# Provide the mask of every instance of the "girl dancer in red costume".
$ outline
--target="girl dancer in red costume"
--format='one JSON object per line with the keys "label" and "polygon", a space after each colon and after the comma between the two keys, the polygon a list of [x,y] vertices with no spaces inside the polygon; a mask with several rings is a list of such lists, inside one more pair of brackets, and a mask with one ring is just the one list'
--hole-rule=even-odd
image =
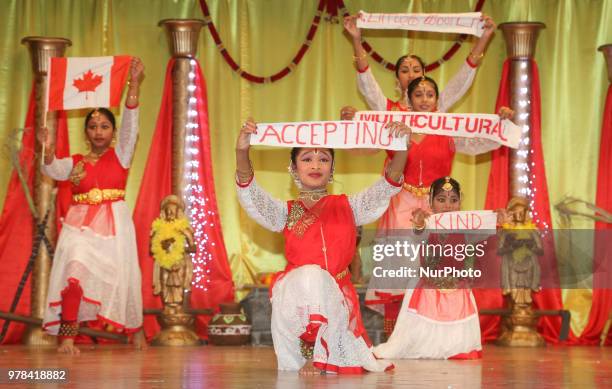
{"label": "girl dancer in red costume", "polygon": [[[60,337],[59,353],[78,354],[80,350],[73,344],[80,322],[99,320],[127,333],[135,332],[134,343],[138,349],[146,346],[142,325],[141,273],[138,263],[135,232],[130,210],[124,200],[126,183],[138,133],[138,107],[139,87],[144,68],[139,58],[132,58],[129,83],[120,131],[115,126],[115,118],[110,110],[103,108],[95,109],[88,114],[85,121],[85,134],[91,150],[87,155],[76,154],[68,158],[56,159],[54,155],[54,144],[47,131],[43,131],[42,141],[48,150],[42,170],[45,174],[58,181],[68,180],[72,183],[73,201],[66,215],[58,241],[51,272],[43,327],[49,333]],[[116,135],[117,141],[116,147],[111,146]]]}

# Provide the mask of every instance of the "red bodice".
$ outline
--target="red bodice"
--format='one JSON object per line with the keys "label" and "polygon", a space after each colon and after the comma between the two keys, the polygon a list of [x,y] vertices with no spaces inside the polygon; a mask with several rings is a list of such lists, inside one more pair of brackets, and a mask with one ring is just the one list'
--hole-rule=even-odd
{"label": "red bodice", "polygon": [[[434,180],[441,177],[449,176],[451,172],[455,151],[454,140],[450,137],[435,135],[425,135],[419,143],[412,141],[404,171],[404,182],[416,187],[429,187]],[[388,99],[387,102],[387,110],[394,111],[406,111],[399,104]],[[393,156],[393,151],[387,150],[387,163]]]}
{"label": "red bodice", "polygon": [[94,165],[83,160],[84,156],[80,154],[76,154],[72,156],[74,167],[82,160],[86,175],[77,185],[72,184],[72,192],[75,194],[88,192],[91,188],[106,189],[125,189],[128,175],[128,170],[121,165],[114,148],[110,148],[107,152],[106,151]]}
{"label": "red bodice", "polygon": [[347,269],[353,258],[356,248],[356,228],[353,214],[346,195],[328,195],[317,203],[309,210],[302,203],[296,200],[288,202],[289,215],[287,225],[283,231],[286,240],[285,249],[285,255],[288,263],[287,268],[291,268],[309,264],[315,264],[328,271],[333,277]]}

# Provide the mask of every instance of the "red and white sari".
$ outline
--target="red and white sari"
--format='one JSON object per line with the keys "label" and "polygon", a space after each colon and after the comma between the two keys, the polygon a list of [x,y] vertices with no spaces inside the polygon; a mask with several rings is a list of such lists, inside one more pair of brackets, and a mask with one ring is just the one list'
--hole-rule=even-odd
{"label": "red and white sari", "polygon": [[253,181],[238,188],[239,199],[246,212],[265,228],[283,233],[286,239],[285,252],[288,263],[286,269],[277,274],[271,290],[272,314],[272,333],[279,370],[298,370],[306,363],[300,348],[301,341],[314,344],[313,357],[314,366],[324,371],[336,373],[359,373],[363,371],[382,371],[392,367],[391,363],[376,360],[371,351],[371,345],[362,322],[357,294],[350,280],[350,274],[347,270],[356,249],[356,226],[371,222],[380,216],[388,206],[389,198],[399,191],[399,186],[381,178],[373,186],[354,196],[328,195],[309,208],[299,201],[284,202],[273,199]]}
{"label": "red and white sari", "polygon": [[[55,253],[51,271],[43,327],[49,333],[54,335],[58,333],[62,312],[62,293],[70,282],[77,282],[82,289],[77,322],[99,320],[126,332],[134,332],[142,326],[141,274],[138,262],[134,224],[128,207],[122,195],[96,204],[74,201],[64,218]],[[57,181],[67,181],[74,166],[81,162],[86,174],[77,185],[72,185],[73,194],[88,194],[92,189],[107,190],[125,190],[129,168],[138,132],[138,108],[130,109],[126,107],[124,111],[116,148],[109,148],[95,164],[83,161],[83,155],[75,155],[70,158],[58,159],[43,167],[43,172]]]}

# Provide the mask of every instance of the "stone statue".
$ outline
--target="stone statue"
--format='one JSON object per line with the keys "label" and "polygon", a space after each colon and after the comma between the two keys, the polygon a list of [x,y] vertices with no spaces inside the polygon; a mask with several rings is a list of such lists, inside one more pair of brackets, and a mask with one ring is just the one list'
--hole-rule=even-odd
{"label": "stone statue", "polygon": [[507,218],[500,233],[498,248],[498,254],[502,256],[502,269],[501,273],[502,293],[510,296],[515,304],[532,304],[531,291],[540,291],[540,268],[538,256],[543,255],[543,245],[538,229],[528,216],[530,210],[528,200],[522,197],[513,197],[509,202],[506,208]]}
{"label": "stone statue", "polygon": [[538,318],[532,307],[532,292],[540,290],[540,273],[539,256],[543,255],[543,246],[539,231],[529,216],[529,201],[522,197],[512,197],[503,213],[505,221],[499,233],[498,254],[502,256],[501,282],[502,286],[502,292],[506,297],[511,313],[502,319],[502,332],[497,341],[497,345],[516,347],[542,347],[545,343],[543,338],[536,330]]}
{"label": "stone statue", "polygon": [[193,265],[190,253],[197,251],[194,242],[193,231],[187,219],[184,215],[184,206],[183,201],[173,194],[162,199],[160,217],[154,221],[151,234],[151,251],[155,261],[153,277],[153,293],[161,296],[164,303],[164,310],[176,312],[182,309],[184,297],[184,292],[190,290],[193,273]]}

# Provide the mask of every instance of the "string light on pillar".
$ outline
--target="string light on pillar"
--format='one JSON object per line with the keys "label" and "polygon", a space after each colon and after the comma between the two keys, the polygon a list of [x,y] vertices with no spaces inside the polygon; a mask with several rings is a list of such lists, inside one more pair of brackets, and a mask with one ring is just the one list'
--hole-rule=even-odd
{"label": "string light on pillar", "polygon": [[531,123],[532,109],[532,61],[535,50],[535,43],[537,39],[538,30],[545,26],[540,23],[501,23],[500,28],[504,33],[507,44],[508,56],[511,60],[510,66],[511,94],[511,106],[515,112],[514,121],[522,128],[521,140],[518,149],[510,151],[510,195],[526,197],[532,210],[532,218],[536,225],[545,231],[549,230],[549,224],[538,215],[536,204],[537,191],[536,186],[538,179],[535,169],[536,165],[533,160],[534,153],[533,148]]}
{"label": "string light on pillar", "polygon": [[209,200],[205,195],[203,183],[204,176],[201,162],[201,147],[198,102],[198,86],[195,81],[196,61],[192,59],[190,63],[190,70],[188,74],[188,83],[187,87],[188,97],[188,107],[185,142],[184,197],[188,217],[194,230],[194,238],[197,249],[196,253],[191,254],[194,267],[192,286],[207,291],[210,281],[210,269],[209,264],[213,260],[210,248],[216,244],[209,239],[206,229],[215,227],[213,222],[214,212],[209,210],[207,205]]}

